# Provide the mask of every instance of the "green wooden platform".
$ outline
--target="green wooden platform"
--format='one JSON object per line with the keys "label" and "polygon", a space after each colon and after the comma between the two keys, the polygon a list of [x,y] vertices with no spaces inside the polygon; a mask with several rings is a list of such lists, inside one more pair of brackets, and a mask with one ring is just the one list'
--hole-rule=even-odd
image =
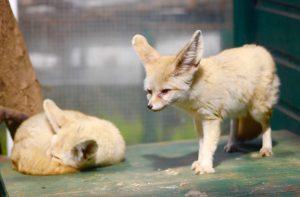
{"label": "green wooden platform", "polygon": [[11,169],[9,161],[1,161],[0,168],[2,183],[2,196],[5,193],[12,197],[13,196],[87,196],[165,196],[247,196],[300,196],[300,137],[287,131],[279,131],[273,133],[274,143],[274,156],[270,158],[253,158],[254,152],[260,148],[260,141],[255,141],[247,144],[243,148],[251,152],[229,154],[223,152],[223,146],[226,142],[223,136],[215,158],[216,174],[195,176],[190,169],[190,165],[197,155],[197,144],[196,140],[165,143],[146,144],[127,147],[126,161],[118,165],[102,168],[95,169],[75,174],[52,176],[33,176],[23,175]]}

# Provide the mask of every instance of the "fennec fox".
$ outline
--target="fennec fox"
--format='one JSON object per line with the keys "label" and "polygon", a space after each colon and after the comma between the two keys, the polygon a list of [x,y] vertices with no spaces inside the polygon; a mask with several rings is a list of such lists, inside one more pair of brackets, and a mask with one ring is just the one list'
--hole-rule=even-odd
{"label": "fennec fox", "polygon": [[124,159],[125,147],[125,143],[118,129],[110,122],[75,111],[66,110],[62,110],[52,101],[48,99],[43,102],[44,113],[33,116],[21,124],[16,133],[14,140],[14,144],[11,157],[14,169],[26,174],[37,175],[49,175],[75,172],[87,167],[102,165],[116,164]]}
{"label": "fennec fox", "polygon": [[132,40],[132,44],[137,54],[144,65],[146,73],[146,77],[144,83],[144,87],[149,101],[148,108],[153,111],[157,111],[161,110],[170,104],[172,104],[188,112],[194,119],[195,125],[199,139],[199,150],[198,159],[191,165],[196,174],[213,173],[213,156],[216,149],[220,134],[220,123],[226,117],[231,118],[231,128],[228,142],[224,150],[228,152],[235,151],[236,147],[236,142],[238,139],[245,140],[253,139],[262,133],[262,147],[260,150],[260,156],[268,156],[272,155],[272,147],[271,130],[269,122],[271,114],[272,106],[277,102],[279,81],[276,72],[275,64],[269,52],[261,46],[253,45],[248,45],[238,48],[228,49],[215,56],[206,58],[202,58],[203,50],[203,40],[201,31],[199,30],[194,33],[189,43],[174,56],[162,56],[153,48],[148,43],[145,37],[141,35],[135,35]]}

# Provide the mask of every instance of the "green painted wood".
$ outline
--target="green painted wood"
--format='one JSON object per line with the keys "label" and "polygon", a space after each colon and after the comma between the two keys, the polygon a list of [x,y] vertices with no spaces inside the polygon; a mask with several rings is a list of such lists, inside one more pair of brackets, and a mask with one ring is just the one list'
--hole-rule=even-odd
{"label": "green painted wood", "polygon": [[33,176],[23,175],[12,170],[8,162],[0,164],[0,172],[6,190],[11,197],[18,196],[42,197],[61,196],[139,196],[147,197],[152,196],[174,197],[179,196],[194,196],[191,194],[196,194],[204,196],[300,196],[300,145],[299,143],[300,137],[287,131],[274,132],[274,156],[267,158],[255,158],[255,151],[259,150],[260,146],[260,140],[249,143],[243,146],[243,150],[251,152],[227,154],[223,152],[223,147],[225,143],[225,137],[222,138],[215,157],[216,173],[204,175],[194,175],[190,168],[190,164],[194,161],[197,156],[197,144],[196,140],[162,143],[148,144],[129,146],[126,155],[126,161],[118,165],[102,168],[97,168],[89,171],[66,175],[54,176]]}
{"label": "green painted wood", "polygon": [[299,89],[300,79],[300,41],[299,37],[300,33],[300,0],[252,0],[246,1],[234,0],[234,39],[236,47],[248,43],[256,43],[265,46],[273,55],[277,64],[278,72],[281,81],[280,96],[278,107],[274,111],[272,121],[272,127],[276,129],[288,129],[300,135],[300,93]]}
{"label": "green painted wood", "polygon": [[[290,110],[287,110],[286,107],[282,107],[285,106],[282,104],[277,106],[276,106],[274,110],[273,111],[273,115],[271,120],[272,124],[272,128],[285,128],[288,130],[295,130],[295,128],[299,128],[299,126],[300,118],[299,120],[298,114],[294,113]],[[298,129],[298,130],[299,131],[300,129]],[[297,133],[296,131],[295,133]]]}
{"label": "green painted wood", "polygon": [[234,10],[233,8],[233,13],[234,19],[233,17],[234,27],[234,42],[235,46],[241,46],[245,44],[246,43],[251,43],[254,41],[255,29],[255,14],[254,9],[255,1],[253,0],[242,1],[238,0],[234,0],[233,2]]}
{"label": "green painted wood", "polygon": [[293,110],[295,110],[295,113],[299,113],[300,115],[300,94],[298,93],[300,90],[300,68],[299,70],[292,67],[288,67],[283,64],[279,63],[277,65],[278,74],[281,80],[280,94],[280,98],[282,102],[289,106],[292,106]]}
{"label": "green painted wood", "polygon": [[261,1],[261,3],[272,4],[279,6],[288,6],[296,8],[299,8],[300,6],[300,1],[298,0],[256,0],[260,3]]}
{"label": "green painted wood", "polygon": [[256,15],[257,19],[256,26],[255,41],[273,50],[280,52],[300,61],[300,48],[299,46],[300,42],[299,38],[300,28],[300,7],[298,12],[291,12],[292,9],[288,9],[291,7],[277,7],[272,4],[267,6],[266,5],[256,6]]}

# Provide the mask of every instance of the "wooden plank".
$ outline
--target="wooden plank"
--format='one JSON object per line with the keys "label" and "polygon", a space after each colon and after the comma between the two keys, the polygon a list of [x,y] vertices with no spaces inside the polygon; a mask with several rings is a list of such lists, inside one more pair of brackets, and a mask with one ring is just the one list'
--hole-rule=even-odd
{"label": "wooden plank", "polygon": [[299,54],[300,52],[299,44],[300,44],[298,37],[300,32],[300,9],[295,10],[297,11],[292,12],[292,7],[277,7],[273,4],[267,5],[269,6],[264,5],[260,6],[259,4],[256,10],[256,25],[255,42],[256,42],[273,50],[275,50],[287,55],[298,61],[300,60]]}
{"label": "wooden plank", "polygon": [[284,105],[280,104],[273,109],[273,112],[271,122],[272,128],[275,129],[281,129],[283,128],[300,135],[300,123],[299,125],[300,120],[300,116],[296,113],[291,112],[291,110],[287,109]]}
{"label": "wooden plank", "polygon": [[281,3],[285,3],[289,5],[298,6],[296,7],[300,8],[300,4],[299,0],[273,0],[276,1],[281,1]]}
{"label": "wooden plank", "polygon": [[295,111],[300,115],[300,93],[299,89],[300,83],[300,69],[298,70],[292,67],[289,67],[281,63],[278,63],[277,66],[278,74],[281,81],[280,92],[280,100],[284,102],[287,105],[292,106]]}
{"label": "wooden plank", "polygon": [[258,5],[259,3],[270,4],[277,5],[278,7],[280,6],[284,7],[282,6],[287,7],[292,7],[296,9],[298,8],[299,10],[300,6],[300,1],[298,0],[257,0]]}
{"label": "wooden plank", "polygon": [[[222,137],[215,159],[216,173],[200,176],[195,176],[190,169],[190,165],[197,156],[197,143],[195,140],[191,141],[186,141],[162,143],[129,146],[126,155],[126,161],[118,165],[102,168],[97,168],[92,170],[74,174],[55,176],[27,176],[14,171],[10,167],[10,163],[7,162],[0,164],[0,170],[3,182],[10,197],[19,196],[93,196],[160,196],[194,196],[191,194],[196,194],[204,196],[281,196],[285,195],[294,196],[300,195],[300,145],[299,143],[300,137],[287,131],[281,131],[279,132],[274,132],[274,151],[275,155],[269,158],[254,158],[253,152],[228,154],[223,152],[223,147],[225,143],[225,137]],[[255,151],[260,148],[260,141],[255,141],[243,146],[244,150]]]}

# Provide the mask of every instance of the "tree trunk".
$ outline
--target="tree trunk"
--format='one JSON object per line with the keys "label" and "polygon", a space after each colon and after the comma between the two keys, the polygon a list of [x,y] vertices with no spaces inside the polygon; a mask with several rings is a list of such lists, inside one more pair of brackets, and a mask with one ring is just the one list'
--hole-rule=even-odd
{"label": "tree trunk", "polygon": [[[40,86],[30,61],[28,52],[20,30],[11,10],[8,0],[0,0],[0,71],[0,106],[16,110],[28,116],[31,116],[42,111],[42,101],[43,99]],[[1,122],[6,120],[2,118]]]}

